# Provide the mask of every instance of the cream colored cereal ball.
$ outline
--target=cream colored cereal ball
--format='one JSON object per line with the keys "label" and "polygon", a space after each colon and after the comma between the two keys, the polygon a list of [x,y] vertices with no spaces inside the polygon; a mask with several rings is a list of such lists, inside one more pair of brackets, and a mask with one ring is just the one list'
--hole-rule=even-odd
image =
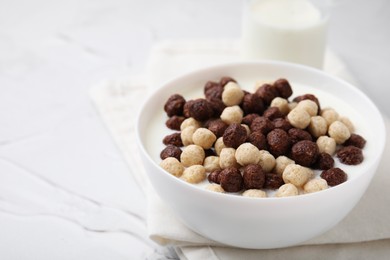
{"label": "cream colored cereal ball", "polygon": [[233,82],[228,82],[224,87],[224,89],[222,93],[222,99],[223,103],[227,106],[231,106],[238,105],[240,104],[244,96],[244,94],[243,90],[239,87],[237,83]]}
{"label": "cream colored cereal ball", "polygon": [[180,126],[180,130],[182,131],[186,128],[191,126],[196,128],[196,129],[200,127],[201,127],[201,123],[193,118],[191,116],[190,118],[186,118],[181,124]]}
{"label": "cream colored cereal ball", "polygon": [[259,162],[260,156],[260,152],[258,148],[252,144],[250,143],[243,143],[236,149],[235,156],[236,160],[241,166],[245,166],[249,164],[256,164]]}
{"label": "cream colored cereal ball", "polygon": [[264,191],[257,189],[249,189],[245,191],[242,194],[242,196],[247,197],[256,197],[263,198],[267,197],[266,191],[265,193]]}
{"label": "cream colored cereal ball", "polygon": [[225,192],[223,188],[218,184],[214,183],[210,184],[209,184],[204,188],[207,190],[209,190],[215,192],[223,193]]}
{"label": "cream colored cereal ball", "polygon": [[308,127],[309,132],[315,137],[317,137],[317,138],[326,134],[328,129],[327,121],[322,117],[320,116],[314,116],[312,117],[311,117],[309,126]]}
{"label": "cream colored cereal ball", "polygon": [[186,146],[192,144],[193,144],[193,138],[192,140],[193,135],[197,128],[196,128],[193,126],[188,126],[182,130],[180,134],[183,145]]}
{"label": "cream colored cereal ball", "polygon": [[318,105],[313,101],[308,99],[300,101],[297,105],[297,108],[305,110],[310,116],[316,116],[318,113]]}
{"label": "cream colored cereal ball", "polygon": [[185,147],[184,148],[181,154],[180,159],[181,163],[186,167],[194,165],[203,165],[203,162],[205,157],[205,153],[203,148],[197,145],[192,144]]}
{"label": "cream colored cereal ball", "polygon": [[335,121],[329,126],[328,131],[329,136],[333,138],[336,142],[338,144],[342,144],[347,140],[350,138],[350,132],[347,126],[343,123],[339,121]]}
{"label": "cream colored cereal ball", "polygon": [[290,183],[288,183],[279,187],[279,188],[275,194],[276,197],[282,197],[297,196],[299,194],[298,189],[297,187]]}
{"label": "cream colored cereal ball", "polygon": [[303,109],[299,109],[298,106],[292,110],[288,113],[287,118],[291,125],[295,127],[300,129],[304,129],[310,124],[310,120],[311,116],[310,115],[307,111]]}
{"label": "cream colored cereal ball", "polygon": [[298,187],[300,187],[306,183],[314,174],[312,170],[306,167],[301,166],[297,164],[288,164],[283,172],[282,177],[285,183],[291,183]]}
{"label": "cream colored cereal ball", "polygon": [[214,133],[208,129],[206,128],[197,128],[193,134],[192,139],[193,143],[200,146],[205,149],[210,149],[213,145],[216,140],[216,137]]}
{"label": "cream colored cereal ball", "polygon": [[285,156],[280,156],[275,159],[275,166],[274,170],[276,174],[282,175],[285,168],[290,164],[294,164],[295,162],[295,161]]}
{"label": "cream colored cereal ball", "polygon": [[191,183],[195,183],[193,184],[199,183],[206,179],[206,173],[205,168],[201,165],[193,165],[186,168],[183,173],[182,178],[183,179],[188,182]]}
{"label": "cream colored cereal ball", "polygon": [[311,193],[320,191],[328,188],[328,184],[327,184],[326,180],[322,179],[323,178],[319,178],[317,179],[313,179],[308,181],[303,187],[305,193]]}
{"label": "cream colored cereal ball", "polygon": [[232,124],[235,123],[240,124],[243,117],[243,112],[241,108],[239,106],[235,105],[235,106],[226,107],[223,111],[220,117],[224,122],[228,124]]}
{"label": "cream colored cereal ball", "polygon": [[223,169],[230,167],[234,167],[237,168],[238,166],[237,159],[236,161],[235,154],[236,150],[233,148],[224,148],[221,150],[219,163],[222,170]]}
{"label": "cream colored cereal ball", "polygon": [[350,133],[354,133],[355,129],[355,128],[351,120],[348,118],[344,116],[341,116],[339,119],[340,122],[344,123],[347,127],[349,129]]}
{"label": "cream colored cereal ball", "polygon": [[332,155],[335,153],[336,149],[336,142],[333,138],[326,136],[320,136],[317,140],[316,142],[319,149],[319,152],[323,153],[327,153],[331,155]]}
{"label": "cream colored cereal ball", "polygon": [[289,104],[288,102],[289,111],[290,111],[297,107],[298,103],[296,102],[290,102]]}
{"label": "cream colored cereal ball", "polygon": [[248,125],[244,124],[241,124],[242,127],[244,127],[247,133],[247,136],[249,136],[251,132],[251,131]]}
{"label": "cream colored cereal ball", "polygon": [[182,174],[184,170],[184,168],[183,166],[176,158],[172,157],[167,157],[162,161],[160,162],[160,166],[165,170],[171,174],[177,177],[180,177]]}
{"label": "cream colored cereal ball", "polygon": [[283,115],[287,115],[289,113],[290,109],[288,103],[289,102],[285,99],[280,97],[275,97],[271,102],[270,106],[273,107],[277,107]]}
{"label": "cream colored cereal ball", "polygon": [[223,139],[223,137],[219,137],[216,141],[214,145],[214,148],[217,155],[220,155],[221,151],[223,148],[227,148],[228,147],[224,144]]}
{"label": "cream colored cereal ball", "polygon": [[203,166],[205,167],[207,173],[208,172],[212,172],[220,169],[219,161],[219,157],[217,156],[207,156],[204,160]]}
{"label": "cream colored cereal ball", "polygon": [[334,109],[330,108],[323,108],[320,114],[327,122],[328,126],[334,122],[335,121],[339,119],[339,115]]}
{"label": "cream colored cereal ball", "polygon": [[262,167],[263,171],[267,172],[271,172],[275,166],[276,165],[276,161],[274,156],[272,154],[265,150],[260,150],[260,153],[259,160],[258,164]]}

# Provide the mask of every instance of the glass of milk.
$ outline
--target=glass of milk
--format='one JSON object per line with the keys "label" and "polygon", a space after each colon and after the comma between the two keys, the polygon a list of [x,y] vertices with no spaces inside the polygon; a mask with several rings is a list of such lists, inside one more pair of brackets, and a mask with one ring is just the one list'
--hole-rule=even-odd
{"label": "glass of milk", "polygon": [[322,69],[326,44],[326,34],[329,15],[329,1],[325,0],[251,0],[246,3],[243,20],[241,51],[244,59],[254,60],[263,59],[279,60],[303,64]]}

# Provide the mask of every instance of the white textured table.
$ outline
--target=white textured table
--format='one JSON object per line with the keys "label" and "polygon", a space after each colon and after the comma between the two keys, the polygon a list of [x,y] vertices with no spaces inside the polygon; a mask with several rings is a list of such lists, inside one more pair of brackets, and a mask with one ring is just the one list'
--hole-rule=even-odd
{"label": "white textured table", "polygon": [[[173,252],[157,246],[147,239],[145,221],[145,199],[102,123],[88,97],[88,88],[107,78],[127,77],[145,72],[148,53],[153,44],[163,39],[200,38],[239,38],[242,0],[189,1],[172,0],[164,1],[108,1],[81,0],[59,1],[18,1],[0,1],[0,259],[136,259],[164,257],[172,257]],[[335,8],[329,36],[329,45],[343,59],[366,92],[378,103],[381,109],[390,115],[390,107],[386,101],[390,94],[390,58],[389,1],[344,0]]]}

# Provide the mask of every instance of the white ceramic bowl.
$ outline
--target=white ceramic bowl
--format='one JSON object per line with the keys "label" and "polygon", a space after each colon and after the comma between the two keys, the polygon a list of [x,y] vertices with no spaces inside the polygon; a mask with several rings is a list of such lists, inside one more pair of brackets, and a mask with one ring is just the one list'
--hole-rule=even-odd
{"label": "white ceramic bowl", "polygon": [[[341,80],[317,70],[303,66],[279,62],[246,62],[228,64],[206,68],[181,76],[166,83],[149,96],[140,111],[137,123],[137,139],[144,165],[149,178],[157,193],[184,223],[192,230],[206,237],[224,244],[238,247],[259,249],[284,247],[298,244],[323,233],[333,227],[345,217],[357,203],[364,193],[375,173],[383,151],[385,142],[385,127],[381,116],[375,105],[357,88]],[[159,153],[163,149],[162,138],[170,132],[165,126],[166,117],[163,106],[168,97],[177,92],[187,97],[202,96],[204,84],[209,80],[218,80],[223,76],[230,76],[236,79],[241,86],[252,91],[255,82],[259,80],[275,80],[282,77],[289,80],[293,88],[295,96],[306,93],[315,94],[320,100],[322,107],[330,106],[334,108],[342,115],[348,116],[355,124],[356,132],[366,137],[367,143],[363,151],[365,158],[362,164],[355,166],[340,165],[348,174],[348,181],[339,185],[320,192],[292,197],[276,198],[251,198],[234,195],[216,193],[186,182],[169,174],[159,167]]]}

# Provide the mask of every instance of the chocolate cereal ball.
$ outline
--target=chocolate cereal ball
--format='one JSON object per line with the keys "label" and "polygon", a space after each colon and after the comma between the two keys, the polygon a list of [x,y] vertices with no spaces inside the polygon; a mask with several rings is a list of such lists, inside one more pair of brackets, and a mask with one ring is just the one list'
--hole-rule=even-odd
{"label": "chocolate cereal ball", "polygon": [[253,120],[251,125],[250,126],[251,131],[254,132],[260,132],[265,135],[269,133],[270,131],[274,129],[274,125],[272,122],[272,121],[265,117],[258,117]]}
{"label": "chocolate cereal ball", "polygon": [[350,137],[344,144],[346,146],[353,146],[357,147],[361,149],[363,149],[366,143],[366,140],[361,136],[357,134],[352,133]]}
{"label": "chocolate cereal ball", "polygon": [[250,113],[252,114],[248,114],[243,117],[241,123],[245,124],[249,126],[251,125],[254,119],[260,117],[259,115],[255,113]]}
{"label": "chocolate cereal ball", "polygon": [[207,177],[209,182],[211,183],[215,183],[220,184],[220,174],[222,170],[216,170],[212,172],[207,176],[209,177]]}
{"label": "chocolate cereal ball", "polygon": [[238,148],[241,144],[245,142],[247,137],[247,132],[245,128],[239,124],[233,123],[227,127],[223,135],[223,142],[226,146],[234,148]]}
{"label": "chocolate cereal ball", "polygon": [[334,160],[332,156],[330,154],[323,152],[324,153],[319,153],[317,160],[315,164],[315,168],[323,170],[327,170],[334,167]]}
{"label": "chocolate cereal ball", "polygon": [[283,180],[282,176],[274,173],[266,173],[265,175],[265,179],[264,188],[269,189],[277,189],[284,184],[285,184]]}
{"label": "chocolate cereal ball", "polygon": [[353,146],[348,146],[341,148],[337,153],[337,157],[339,158],[342,163],[349,165],[355,165],[360,164],[363,160],[364,159],[362,151],[360,148]]}
{"label": "chocolate cereal ball", "polygon": [[210,100],[210,99],[214,98],[222,100],[223,87],[222,85],[216,82],[208,81],[210,82],[207,82],[204,88],[204,92],[206,99]]}
{"label": "chocolate cereal ball", "polygon": [[223,189],[224,190],[228,192],[237,192],[241,190],[242,190],[243,184],[243,179],[241,174],[239,170],[235,168],[231,167],[225,169],[220,172],[219,181],[220,179],[220,184]]}
{"label": "chocolate cereal ball", "polygon": [[246,93],[242,101],[242,108],[245,114],[249,114],[253,113],[257,114],[261,114],[263,113],[265,108],[264,103],[262,99],[259,95],[248,93],[247,95]]}
{"label": "chocolate cereal ball", "polygon": [[175,115],[171,117],[165,123],[168,128],[174,130],[180,130],[180,127],[182,123],[185,119],[185,117],[181,116],[177,116]]}
{"label": "chocolate cereal ball", "polygon": [[283,116],[283,115],[279,109],[278,107],[270,107],[268,108],[264,111],[263,116],[271,120],[271,121],[277,118],[282,118]]}
{"label": "chocolate cereal ball", "polygon": [[183,109],[184,105],[186,102],[183,96],[182,96],[178,94],[174,94],[169,97],[164,106],[164,109],[168,116],[170,117],[176,115],[180,116],[181,115],[183,114]]}
{"label": "chocolate cereal ball", "polygon": [[331,186],[335,186],[340,184],[346,181],[347,179],[347,175],[344,171],[339,168],[331,168],[331,169],[323,171],[320,176],[322,178],[326,180],[328,185]]}
{"label": "chocolate cereal ball", "polygon": [[213,117],[219,117],[222,113],[223,111],[226,107],[222,100],[217,98],[211,97],[213,98],[211,98],[207,100],[213,112]]}
{"label": "chocolate cereal ball", "polygon": [[290,97],[291,96],[293,92],[290,84],[286,79],[282,78],[277,80],[276,80],[273,85],[277,90],[279,94],[279,96],[286,99]]}
{"label": "chocolate cereal ball", "polygon": [[215,137],[219,137],[223,136],[223,135],[225,131],[228,126],[225,122],[220,119],[215,119],[210,121],[209,120],[207,128],[217,136]]}
{"label": "chocolate cereal ball", "polygon": [[272,101],[274,98],[279,96],[279,94],[276,88],[273,86],[269,84],[264,84],[254,93],[257,95],[261,97],[264,102],[265,105],[269,105]]}
{"label": "chocolate cereal ball", "polygon": [[160,158],[163,160],[169,157],[173,157],[180,161],[180,156],[182,152],[182,150],[178,147],[173,145],[169,145],[163,149],[160,154]]}
{"label": "chocolate cereal ball", "polygon": [[181,134],[178,132],[177,133],[173,133],[164,137],[163,139],[163,143],[166,145],[173,145],[179,147],[183,146],[183,143],[181,138]]}
{"label": "chocolate cereal ball", "polygon": [[291,157],[297,164],[308,167],[312,165],[316,162],[318,154],[319,154],[319,150],[316,143],[312,141],[304,140],[300,141],[292,146],[291,153]]}
{"label": "chocolate cereal ball", "polygon": [[288,133],[292,144],[294,144],[298,142],[303,140],[307,140],[312,141],[313,139],[309,132],[306,131],[298,128],[292,128],[288,130]]}
{"label": "chocolate cereal ball", "polygon": [[249,164],[244,168],[243,173],[243,178],[244,188],[247,189],[259,189],[263,188],[265,181],[265,174],[263,171],[261,166],[257,164]]}
{"label": "chocolate cereal ball", "polygon": [[292,126],[289,122],[289,121],[283,118],[277,118],[272,121],[274,125],[275,128],[279,128],[285,130],[286,132],[292,128]]}
{"label": "chocolate cereal ball", "polygon": [[255,146],[260,150],[267,150],[267,140],[265,135],[264,135],[260,132],[251,132],[246,140]]}
{"label": "chocolate cereal ball", "polygon": [[189,105],[188,110],[189,116],[194,118],[196,120],[200,121],[204,121],[208,119],[213,115],[213,111],[211,106],[210,105],[207,101],[207,100],[199,98],[199,99],[192,100],[191,102],[187,102]]}
{"label": "chocolate cereal ball", "polygon": [[234,78],[226,76],[225,76],[221,78],[220,81],[220,85],[224,86],[228,83],[230,82],[234,82],[237,83],[237,82]]}
{"label": "chocolate cereal ball", "polygon": [[267,141],[269,149],[270,152],[276,157],[281,155],[285,155],[289,151],[290,145],[291,143],[290,138],[286,131],[285,131],[281,129],[275,129],[273,130],[267,134]]}

